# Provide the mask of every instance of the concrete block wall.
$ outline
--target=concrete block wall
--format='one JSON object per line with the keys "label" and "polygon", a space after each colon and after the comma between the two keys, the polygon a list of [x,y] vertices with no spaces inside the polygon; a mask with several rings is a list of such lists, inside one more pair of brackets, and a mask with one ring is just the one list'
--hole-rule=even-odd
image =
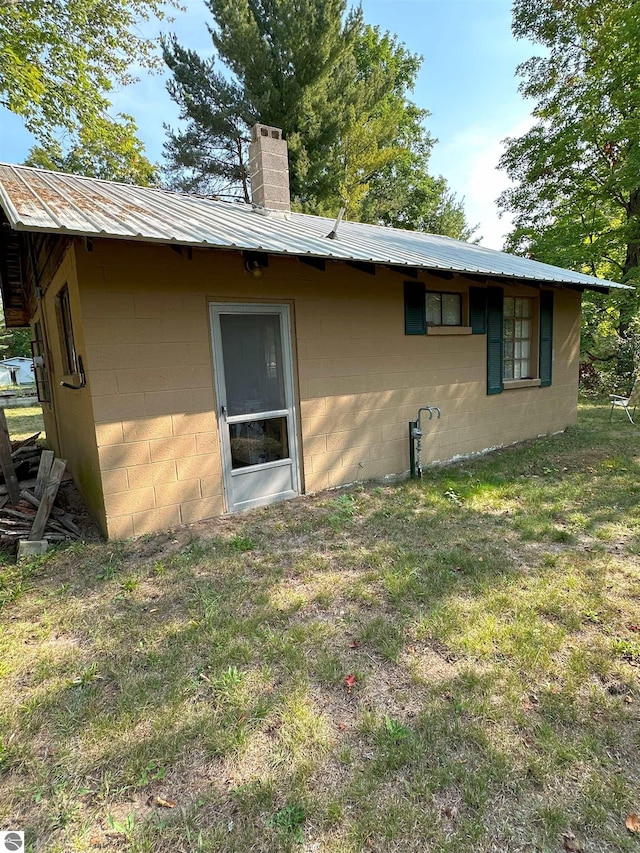
{"label": "concrete block wall", "polygon": [[[444,460],[562,429],[576,420],[580,295],[571,291],[557,290],[554,329],[554,379],[551,388],[518,388],[490,397],[486,394],[486,337],[478,335],[404,336],[403,277],[380,268],[375,277],[329,261],[323,273],[290,258],[272,258],[259,278],[246,271],[240,253],[194,249],[191,260],[161,246],[96,239],[91,253],[78,244],[75,248],[97,454],[104,484],[104,528],[112,538],[136,535],[219,515],[225,511],[208,309],[208,303],[234,301],[288,303],[291,308],[301,475],[305,492],[408,470],[408,424],[422,404],[439,405],[444,417],[428,425],[424,445],[424,461]],[[461,280],[446,283],[423,276],[432,289],[465,292],[469,284]],[[513,295],[536,295],[533,288],[514,288]]]}
{"label": "concrete block wall", "polygon": [[[402,301],[395,278],[379,288],[363,284],[347,293],[323,298],[321,304],[302,299],[297,304],[300,390],[306,485],[312,490],[408,470],[408,422],[415,419],[420,405],[438,405],[442,410],[442,420],[427,423],[422,456],[426,462],[442,461],[560,430],[575,422],[577,413],[580,295],[570,291],[555,292],[554,375],[552,387],[513,388],[492,396],[486,395],[486,339],[484,335],[404,336]],[[434,290],[464,290],[460,283],[445,286],[425,278]],[[529,287],[508,289],[511,295],[535,296],[536,291]],[[358,303],[368,298],[364,310]]]}
{"label": "concrete block wall", "polygon": [[[179,278],[188,262],[177,256],[162,259],[162,248],[113,244],[114,253],[104,249],[97,269],[92,254],[85,254],[82,298],[91,391],[95,418],[95,437],[102,474],[107,533],[111,538],[121,538],[173,527],[221,514],[224,509],[219,443],[215,418],[211,352],[205,292],[180,292]],[[142,249],[145,260],[139,261],[136,250]],[[164,277],[160,265],[169,269]]]}
{"label": "concrete block wall", "polygon": [[72,248],[65,256],[51,281],[47,282],[34,319],[40,322],[46,338],[51,401],[42,406],[48,445],[55,451],[57,456],[66,460],[68,469],[79,488],[92,515],[104,526],[104,506],[100,467],[95,439],[93,403],[89,386],[76,390],[61,386],[64,376],[62,344],[57,318],[56,299],[62,288],[68,288],[76,353],[82,356],[86,368],[86,344],[76,262],[77,254]]}

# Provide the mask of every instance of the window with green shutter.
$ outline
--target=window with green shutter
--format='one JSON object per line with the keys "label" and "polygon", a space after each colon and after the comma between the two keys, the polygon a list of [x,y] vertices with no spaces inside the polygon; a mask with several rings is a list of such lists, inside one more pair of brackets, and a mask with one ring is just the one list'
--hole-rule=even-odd
{"label": "window with green shutter", "polygon": [[541,291],[539,298],[512,296],[504,296],[502,288],[487,288],[487,394],[495,394],[512,387],[522,387],[526,384],[539,384],[542,388],[552,385],[553,333],[553,320],[554,300],[552,291]]}

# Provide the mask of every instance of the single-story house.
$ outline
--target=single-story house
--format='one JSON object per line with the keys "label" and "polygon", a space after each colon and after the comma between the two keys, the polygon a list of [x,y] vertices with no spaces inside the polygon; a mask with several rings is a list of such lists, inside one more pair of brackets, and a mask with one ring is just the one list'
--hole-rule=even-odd
{"label": "single-story house", "polygon": [[0,360],[0,368],[6,369],[9,374],[11,384],[16,385],[31,385],[35,383],[33,358],[16,356],[8,359]]}
{"label": "single-story house", "polygon": [[406,472],[409,467],[409,424],[423,405],[439,406],[443,418],[426,423],[423,452],[425,462],[443,461],[561,430],[576,421],[581,295],[585,288],[606,292],[617,284],[444,237],[294,213],[289,209],[286,143],[277,128],[254,127],[251,154],[253,204],[233,203],[10,165],[0,165],[0,272],[7,326],[32,326],[37,379],[50,446],[65,460],[92,513],[110,538],[122,538],[168,528],[342,484]]}

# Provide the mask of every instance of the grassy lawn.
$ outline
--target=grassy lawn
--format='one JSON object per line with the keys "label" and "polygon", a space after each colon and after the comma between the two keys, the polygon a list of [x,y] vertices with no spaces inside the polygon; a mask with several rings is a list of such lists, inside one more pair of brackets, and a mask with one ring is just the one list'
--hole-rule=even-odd
{"label": "grassy lawn", "polygon": [[640,430],[620,415],[610,426],[607,407],[583,406],[577,429],[448,468],[427,471],[423,481],[361,487],[311,497],[164,535],[118,544],[74,545],[21,568],[0,566],[0,735],[0,829],[24,828],[32,851],[190,851],[297,851],[303,853],[537,851],[640,851],[640,837],[625,829],[626,816],[640,811]]}
{"label": "grassy lawn", "polygon": [[44,427],[42,415],[42,410],[40,405],[29,407],[21,407],[5,408],[5,413],[10,436],[12,440],[24,439],[40,431],[42,433],[41,438],[44,438]]}

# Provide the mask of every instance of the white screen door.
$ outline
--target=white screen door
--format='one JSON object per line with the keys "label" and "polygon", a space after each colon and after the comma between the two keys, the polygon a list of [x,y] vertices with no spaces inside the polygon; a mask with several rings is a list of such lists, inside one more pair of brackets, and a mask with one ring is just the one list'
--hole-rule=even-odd
{"label": "white screen door", "polygon": [[255,305],[214,303],[210,305],[213,342],[214,367],[224,479],[228,511],[233,512],[293,497],[299,494],[299,479],[289,309],[287,305]]}

